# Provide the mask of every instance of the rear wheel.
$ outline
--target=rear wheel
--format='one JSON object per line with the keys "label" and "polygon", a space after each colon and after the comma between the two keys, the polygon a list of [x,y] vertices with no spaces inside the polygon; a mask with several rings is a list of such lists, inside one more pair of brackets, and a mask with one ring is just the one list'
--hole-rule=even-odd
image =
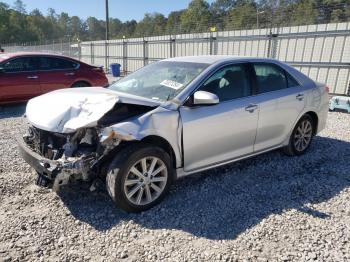
{"label": "rear wheel", "polygon": [[299,120],[292,133],[290,138],[289,143],[286,147],[283,148],[284,153],[291,156],[296,155],[300,155],[306,152],[310,145],[311,144],[315,129],[314,124],[312,119],[309,115],[305,115]]}
{"label": "rear wheel", "polygon": [[75,83],[72,85],[72,88],[87,87],[89,87],[92,86],[88,83],[84,81],[80,81]]}
{"label": "rear wheel", "polygon": [[114,202],[122,209],[128,212],[138,212],[146,210],[158,204],[166,195],[173,181],[174,171],[171,165],[171,160],[167,152],[160,148],[151,145],[137,144],[126,148],[117,154],[110,166],[107,175],[106,181],[107,189]]}

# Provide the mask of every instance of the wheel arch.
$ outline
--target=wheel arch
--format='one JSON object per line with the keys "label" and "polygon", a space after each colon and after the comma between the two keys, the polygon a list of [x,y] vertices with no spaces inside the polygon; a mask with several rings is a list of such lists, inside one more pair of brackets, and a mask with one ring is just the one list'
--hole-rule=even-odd
{"label": "wheel arch", "polygon": [[288,134],[285,139],[283,143],[281,144],[285,146],[288,145],[290,137],[296,125],[297,125],[301,118],[305,116],[306,115],[310,116],[312,118],[314,126],[314,134],[312,135],[316,135],[317,133],[318,128],[319,118],[316,112],[312,110],[307,110],[301,113],[293,124],[291,129],[288,133]]}
{"label": "wheel arch", "polygon": [[317,113],[313,111],[309,111],[305,113],[299,118],[298,122],[303,116],[308,115],[312,118],[312,119],[314,127],[314,134],[312,135],[316,135],[317,133],[319,119]]}
{"label": "wheel arch", "polygon": [[71,89],[72,88],[78,83],[86,83],[90,88],[92,85],[92,83],[86,80],[85,80],[77,79],[79,80],[75,80],[71,85]]}
{"label": "wheel arch", "polygon": [[176,155],[174,150],[170,143],[164,138],[160,136],[154,135],[150,135],[145,137],[139,142],[155,145],[161,148],[168,153],[171,159],[173,168],[176,168]]}

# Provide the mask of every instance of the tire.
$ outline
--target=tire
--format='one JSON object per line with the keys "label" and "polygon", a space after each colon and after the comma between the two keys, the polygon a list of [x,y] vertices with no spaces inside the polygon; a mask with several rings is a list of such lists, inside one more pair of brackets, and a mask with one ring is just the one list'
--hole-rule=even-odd
{"label": "tire", "polygon": [[[106,178],[107,191],[117,206],[127,212],[141,212],[149,209],[161,202],[168,192],[170,187],[173,182],[175,174],[169,154],[162,149],[158,147],[147,144],[134,144],[123,149],[118,153],[109,166]],[[156,163],[153,167],[153,173],[151,170],[154,161]],[[156,174],[157,170],[161,170]],[[151,174],[155,174],[154,178]]]}
{"label": "tire", "polygon": [[72,88],[87,87],[89,87],[92,86],[88,83],[84,81],[80,81],[75,83],[72,85]]}
{"label": "tire", "polygon": [[[291,156],[300,155],[304,154],[309,148],[311,144],[313,137],[315,133],[315,128],[313,119],[308,115],[306,114],[299,120],[294,129],[291,135],[289,140],[289,144],[285,147],[283,148],[283,152],[287,155]],[[304,131],[301,133],[302,129]],[[301,134],[303,133],[304,135]]]}

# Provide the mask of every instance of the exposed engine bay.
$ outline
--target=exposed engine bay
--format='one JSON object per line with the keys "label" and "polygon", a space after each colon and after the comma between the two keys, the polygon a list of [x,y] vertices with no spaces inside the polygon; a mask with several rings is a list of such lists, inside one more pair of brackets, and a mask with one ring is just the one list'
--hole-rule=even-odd
{"label": "exposed engine bay", "polygon": [[[42,186],[47,186],[52,187],[54,191],[58,191],[60,186],[67,184],[73,180],[91,181],[97,178],[99,173],[98,165],[99,161],[112,149],[111,146],[104,146],[99,141],[99,137],[97,133],[97,129],[92,128],[86,129],[82,129],[72,134],[65,134],[53,133],[39,129],[34,127],[30,127],[28,133],[23,138],[24,142],[36,153],[51,161],[43,161],[42,165],[49,171],[43,176],[39,175],[38,184]],[[116,142],[114,140],[113,147],[118,145],[120,141]]]}

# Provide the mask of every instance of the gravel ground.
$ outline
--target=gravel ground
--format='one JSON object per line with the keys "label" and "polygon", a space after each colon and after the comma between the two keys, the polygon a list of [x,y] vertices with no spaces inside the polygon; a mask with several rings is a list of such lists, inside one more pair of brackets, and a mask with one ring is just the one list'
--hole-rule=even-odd
{"label": "gravel ground", "polygon": [[178,181],[162,204],[142,214],[126,214],[117,209],[103,190],[92,193],[88,191],[88,185],[73,186],[62,191],[59,195],[34,185],[34,178],[28,165],[21,160],[16,149],[15,135],[24,131],[26,125],[21,116],[24,106],[0,108],[0,156],[0,261],[175,261],[233,261],[237,260],[254,261],[304,261],[308,260],[329,261],[350,261],[350,114],[329,113],[327,129],[315,138],[310,151],[302,157],[287,157],[276,151],[187,178]]}

